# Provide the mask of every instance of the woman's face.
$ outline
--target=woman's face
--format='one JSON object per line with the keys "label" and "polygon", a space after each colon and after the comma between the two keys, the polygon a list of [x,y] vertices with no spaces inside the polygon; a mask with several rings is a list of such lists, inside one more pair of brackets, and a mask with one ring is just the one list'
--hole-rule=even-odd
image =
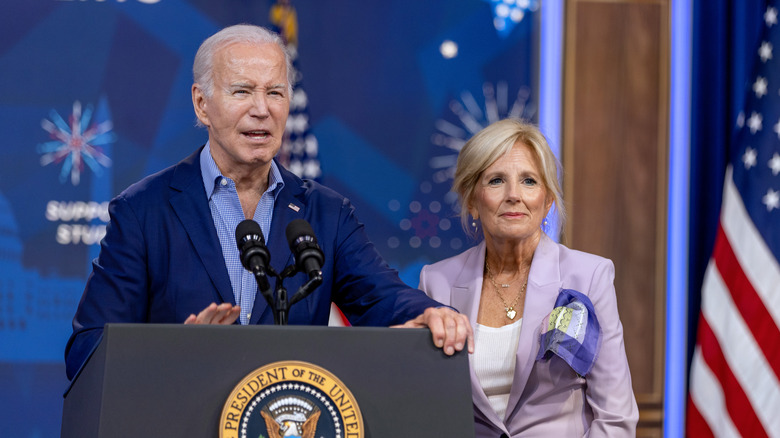
{"label": "woman's face", "polygon": [[543,183],[541,168],[536,157],[531,148],[518,141],[506,155],[501,157],[493,163],[483,172],[478,180],[469,211],[473,217],[481,221],[486,240],[490,240],[497,243],[522,240],[540,235],[542,222],[552,204],[552,197],[547,197],[547,191]]}

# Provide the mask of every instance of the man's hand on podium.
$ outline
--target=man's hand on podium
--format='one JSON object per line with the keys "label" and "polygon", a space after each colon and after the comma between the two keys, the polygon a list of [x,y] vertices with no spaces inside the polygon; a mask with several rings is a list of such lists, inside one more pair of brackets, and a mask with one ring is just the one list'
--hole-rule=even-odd
{"label": "man's hand on podium", "polygon": [[214,324],[231,325],[236,321],[240,314],[240,307],[227,303],[222,303],[218,305],[216,303],[212,303],[198,314],[199,315],[191,314],[184,322],[184,324]]}
{"label": "man's hand on podium", "polygon": [[469,354],[474,352],[473,333],[472,328],[467,317],[447,307],[431,307],[426,309],[424,313],[409,321],[402,325],[393,326],[403,328],[423,328],[428,327],[432,334],[434,344],[446,354],[451,355],[467,346]]}
{"label": "man's hand on podium", "polygon": [[[430,328],[434,344],[446,354],[451,355],[467,346],[469,354],[474,352],[472,328],[466,316],[446,307],[430,307],[422,314],[402,325],[393,326],[403,328]],[[225,303],[220,304],[212,303],[197,315],[192,314],[185,320],[183,324],[218,324],[229,325],[234,323],[240,315],[240,307]]]}

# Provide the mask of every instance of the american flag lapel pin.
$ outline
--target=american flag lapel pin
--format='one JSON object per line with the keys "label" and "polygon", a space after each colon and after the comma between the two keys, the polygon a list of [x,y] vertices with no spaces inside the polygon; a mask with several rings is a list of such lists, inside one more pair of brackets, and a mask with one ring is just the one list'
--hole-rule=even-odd
{"label": "american flag lapel pin", "polygon": [[292,203],[291,203],[287,206],[291,209],[296,212],[299,212],[300,208]]}

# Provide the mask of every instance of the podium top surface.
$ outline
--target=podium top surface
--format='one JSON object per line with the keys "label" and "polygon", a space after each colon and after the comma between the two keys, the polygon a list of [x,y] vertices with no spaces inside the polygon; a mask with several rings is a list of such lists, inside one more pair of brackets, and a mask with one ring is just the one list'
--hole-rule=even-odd
{"label": "podium top surface", "polygon": [[[399,329],[363,327],[267,326],[198,326],[162,324],[108,324],[99,345],[75,380],[66,398],[63,419],[63,437],[67,437],[66,428],[81,429],[79,436],[112,436],[217,436],[220,414],[231,393],[243,379],[257,369],[277,362],[301,360],[326,370],[340,380],[354,395],[363,417],[367,437],[422,436],[421,431],[430,436],[473,437],[473,417],[467,353],[461,352],[449,357],[434,346],[428,329]],[[83,433],[88,430],[95,430],[95,435]]]}

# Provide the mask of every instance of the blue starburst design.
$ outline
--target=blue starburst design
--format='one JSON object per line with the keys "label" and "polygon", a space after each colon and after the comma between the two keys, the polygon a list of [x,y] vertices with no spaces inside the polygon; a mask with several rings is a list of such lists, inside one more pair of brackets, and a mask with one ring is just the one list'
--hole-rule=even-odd
{"label": "blue starburst design", "polygon": [[45,166],[52,163],[58,164],[62,163],[59,181],[64,184],[70,174],[70,181],[75,186],[79,185],[81,173],[84,169],[85,164],[97,175],[102,174],[103,169],[111,166],[111,159],[103,153],[101,146],[113,143],[116,137],[112,130],[113,126],[112,122],[108,120],[98,123],[92,119],[93,109],[91,105],[87,105],[83,112],[80,101],[75,101],[68,124],[54,109],[50,111],[49,118],[41,121],[42,128],[47,131],[54,140],[37,145],[37,150],[41,155],[41,165]]}
{"label": "blue starburst design", "polygon": [[[512,103],[508,84],[505,80],[495,84],[488,82],[484,83],[482,88],[484,107],[481,107],[474,95],[467,90],[461,91],[460,100],[455,99],[451,101],[449,106],[451,113],[448,117],[439,119],[436,123],[437,132],[431,137],[431,142],[435,145],[443,147],[443,154],[432,157],[429,162],[433,171],[432,178],[433,182],[438,184],[450,182],[453,178],[459,152],[468,139],[487,126],[502,119],[507,118],[530,121],[536,113],[536,104],[531,98],[531,91],[526,87],[520,87]],[[456,202],[456,195],[450,191],[444,198],[451,203]]]}
{"label": "blue starburst design", "polygon": [[534,11],[538,9],[538,0],[483,0],[491,4],[494,16],[493,23],[500,36],[507,37],[514,27],[524,18],[527,11]]}
{"label": "blue starburst design", "polygon": [[530,121],[536,113],[536,105],[528,88],[522,85],[516,92],[510,92],[510,86],[505,80],[496,83],[486,82],[482,85],[482,96],[475,96],[470,90],[463,90],[457,98],[451,100],[449,108],[435,124],[436,131],[431,136],[432,148],[429,155],[430,179],[421,181],[418,191],[407,205],[403,205],[396,199],[387,204],[390,211],[408,210],[406,216],[398,222],[399,234],[390,237],[387,242],[389,248],[416,249],[426,245],[426,251],[433,260],[451,256],[453,251],[459,251],[466,242],[459,223],[459,208],[457,194],[450,190],[457,163],[458,154],[469,138],[492,123],[507,118]]}

